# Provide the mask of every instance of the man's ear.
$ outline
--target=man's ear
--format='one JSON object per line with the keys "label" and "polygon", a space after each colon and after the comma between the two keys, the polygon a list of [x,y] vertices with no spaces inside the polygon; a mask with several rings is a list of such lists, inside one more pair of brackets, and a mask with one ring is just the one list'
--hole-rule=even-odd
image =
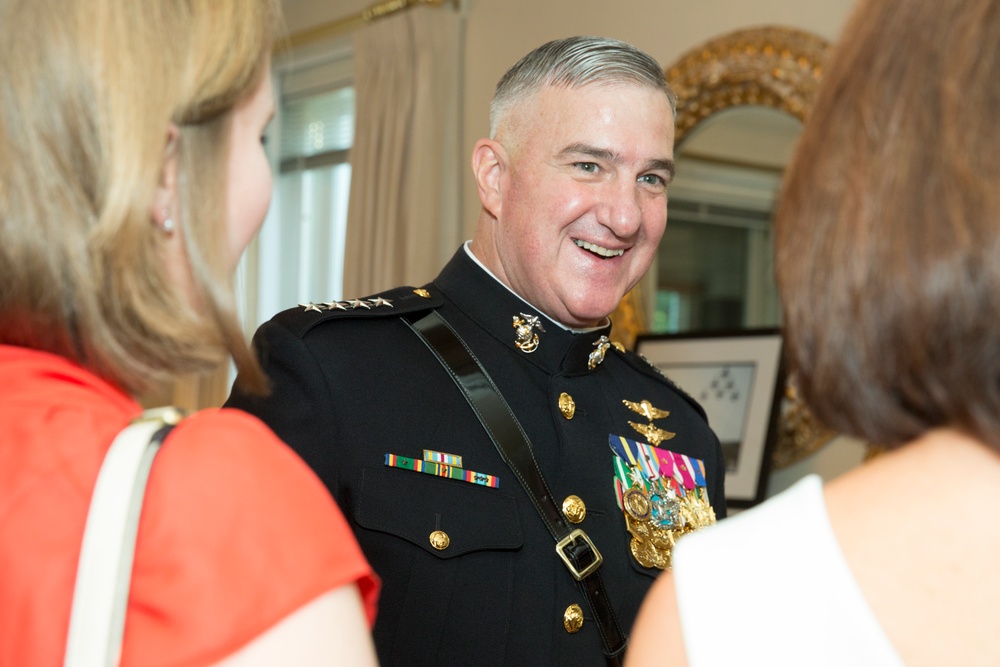
{"label": "man's ear", "polygon": [[174,210],[177,200],[178,159],[177,152],[177,147],[179,139],[179,128],[173,123],[168,123],[159,176],[150,211],[151,218],[155,225],[162,229],[166,220],[171,218],[176,219],[178,212]]}
{"label": "man's ear", "polygon": [[502,145],[492,139],[480,139],[475,145],[472,155],[472,167],[477,186],[478,192],[483,208],[495,218],[499,218],[502,203],[501,176],[507,165],[507,154]]}

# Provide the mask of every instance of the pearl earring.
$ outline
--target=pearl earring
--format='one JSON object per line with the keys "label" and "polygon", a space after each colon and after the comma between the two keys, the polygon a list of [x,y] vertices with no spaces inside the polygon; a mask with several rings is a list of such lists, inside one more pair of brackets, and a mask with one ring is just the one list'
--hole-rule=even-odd
{"label": "pearl earring", "polygon": [[161,230],[165,235],[170,236],[173,234],[175,225],[173,220],[170,216],[169,209],[164,209],[164,219],[161,226]]}

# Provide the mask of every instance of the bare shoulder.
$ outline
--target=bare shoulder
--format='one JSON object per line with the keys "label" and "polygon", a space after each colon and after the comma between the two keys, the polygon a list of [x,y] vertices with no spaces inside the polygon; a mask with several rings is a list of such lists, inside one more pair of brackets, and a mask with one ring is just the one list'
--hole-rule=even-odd
{"label": "bare shoulder", "polygon": [[266,665],[289,664],[328,666],[347,664],[360,667],[375,667],[377,660],[366,622],[360,596],[352,583],[332,590],[299,608],[238,651],[217,663],[213,667],[262,667]]}
{"label": "bare shoulder", "polygon": [[673,575],[667,572],[658,577],[646,596],[634,626],[629,648],[626,654],[625,667],[661,667],[665,665],[684,667],[688,664],[683,641],[679,612]]}
{"label": "bare shoulder", "polygon": [[995,603],[1000,597],[1000,581],[994,574],[996,553],[1000,550],[1000,526],[995,519],[995,508],[1000,506],[1000,456],[980,443],[950,431],[934,431],[890,454],[885,454],[828,484],[824,491],[831,523],[846,561],[881,626],[908,665],[959,664],[1000,664],[1000,648],[992,635],[996,614]]}

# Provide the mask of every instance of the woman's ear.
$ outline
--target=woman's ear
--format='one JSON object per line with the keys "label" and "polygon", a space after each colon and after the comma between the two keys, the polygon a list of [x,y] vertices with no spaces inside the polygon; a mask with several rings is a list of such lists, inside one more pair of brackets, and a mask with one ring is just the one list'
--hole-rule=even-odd
{"label": "woman's ear", "polygon": [[507,155],[502,145],[491,139],[480,139],[475,145],[472,156],[472,166],[482,207],[495,218],[499,218],[502,202],[501,177],[507,166]]}
{"label": "woman's ear", "polygon": [[168,124],[159,177],[150,211],[151,219],[156,226],[167,234],[172,233],[178,211],[176,212],[178,168],[177,146],[179,139],[179,128],[173,123]]}

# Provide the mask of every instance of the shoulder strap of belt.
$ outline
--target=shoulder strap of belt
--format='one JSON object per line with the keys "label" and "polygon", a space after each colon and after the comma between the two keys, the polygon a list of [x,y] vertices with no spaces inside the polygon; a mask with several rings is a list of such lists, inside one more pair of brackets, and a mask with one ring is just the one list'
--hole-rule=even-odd
{"label": "shoulder strap of belt", "polygon": [[603,559],[592,541],[582,529],[570,529],[557,505],[534,458],[529,440],[518,421],[488,374],[465,343],[435,309],[421,317],[417,314],[403,318],[446,369],[463,393],[502,457],[521,483],[556,543],[556,552],[585,594],[601,635],[609,667],[619,667],[628,641],[621,629],[606,592],[599,569]]}

